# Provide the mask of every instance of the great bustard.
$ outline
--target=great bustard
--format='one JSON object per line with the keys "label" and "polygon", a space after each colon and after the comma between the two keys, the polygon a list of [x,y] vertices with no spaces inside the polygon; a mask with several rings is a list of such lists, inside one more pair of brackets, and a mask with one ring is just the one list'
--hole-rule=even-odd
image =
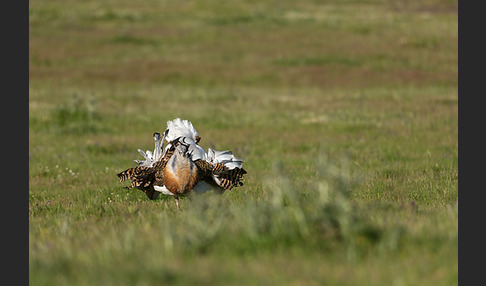
{"label": "great bustard", "polygon": [[[146,160],[142,161],[136,160],[139,166],[128,169],[118,174],[121,182],[131,178],[132,182],[127,188],[137,188],[141,190],[151,199],[156,199],[160,193],[173,196],[179,209],[179,196],[188,194],[189,192],[202,193],[212,190],[220,194],[235,187],[243,185],[241,180],[246,172],[242,167],[243,161],[235,157],[231,151],[216,151],[209,148],[207,154],[204,149],[198,145],[200,138],[190,121],[178,119],[167,122],[167,127],[163,139],[159,133],[154,133],[155,149],[153,153],[149,151],[144,152],[139,150]],[[164,137],[168,144],[163,148]]]}

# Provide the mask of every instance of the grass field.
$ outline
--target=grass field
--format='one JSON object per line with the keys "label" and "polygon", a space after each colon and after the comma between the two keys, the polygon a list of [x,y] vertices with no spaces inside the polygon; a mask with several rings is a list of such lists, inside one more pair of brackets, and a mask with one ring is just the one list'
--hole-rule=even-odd
{"label": "grass field", "polygon": [[[29,281],[31,285],[437,285],[456,285],[458,281],[458,1],[311,1],[30,1],[29,6]],[[178,117],[191,120],[201,136],[201,147],[233,151],[236,156],[245,160],[245,185],[219,196],[211,194],[182,198],[179,213],[172,197],[150,201],[140,190],[126,190],[115,174],[136,164],[132,160],[141,158],[136,149],[153,149],[152,132],[163,132],[167,121]]]}

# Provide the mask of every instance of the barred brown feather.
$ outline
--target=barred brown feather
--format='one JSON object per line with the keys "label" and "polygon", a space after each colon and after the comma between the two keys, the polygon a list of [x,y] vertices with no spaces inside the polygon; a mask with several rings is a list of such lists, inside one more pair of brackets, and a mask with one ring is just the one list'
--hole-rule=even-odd
{"label": "barred brown feather", "polygon": [[230,170],[222,163],[213,163],[203,160],[196,160],[195,163],[198,168],[199,174],[200,179],[210,183],[214,182],[212,176],[216,176],[219,180],[219,186],[226,190],[230,190],[234,187],[244,185],[240,180],[242,179],[243,175],[247,173],[243,168],[235,168]]}
{"label": "barred brown feather", "polygon": [[220,185],[226,190],[230,190],[234,187],[242,186],[243,182],[240,181],[244,177],[242,176],[248,172],[242,168],[235,168],[231,170],[227,170],[218,175],[217,175],[220,181]]}
{"label": "barred brown feather", "polygon": [[144,192],[150,199],[154,199],[158,197],[159,193],[154,190],[154,185],[163,185],[163,171],[167,162],[174,153],[174,149],[170,148],[166,153],[163,158],[158,161],[151,167],[139,166],[128,169],[118,174],[117,175],[121,182],[128,180],[133,180],[126,188],[130,189],[132,188],[136,188]]}
{"label": "barred brown feather", "polygon": [[116,175],[119,177],[119,178],[121,182],[122,182],[128,179],[132,179],[140,176],[144,174],[145,173],[150,171],[150,167],[136,166],[138,167],[130,168]]}

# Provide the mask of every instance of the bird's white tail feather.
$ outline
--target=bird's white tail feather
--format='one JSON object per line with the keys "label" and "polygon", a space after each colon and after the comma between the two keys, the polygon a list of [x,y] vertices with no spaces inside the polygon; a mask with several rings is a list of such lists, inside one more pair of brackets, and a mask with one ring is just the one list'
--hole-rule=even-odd
{"label": "bird's white tail feather", "polygon": [[162,145],[161,145],[163,138],[162,139],[159,133],[154,133],[155,148],[153,152],[153,153],[149,150],[145,151],[145,152],[138,148],[138,152],[143,156],[145,160],[134,160],[138,165],[146,167],[152,167],[154,163],[161,159],[163,154],[162,149]]}
{"label": "bird's white tail feather", "polygon": [[165,136],[164,134],[164,137],[161,137],[160,133],[156,133],[158,132],[154,133],[155,149],[154,148],[153,158],[155,161],[155,162],[159,161],[162,157],[163,153],[163,141]]}
{"label": "bird's white tail feather", "polygon": [[175,119],[167,122],[167,129],[168,131],[166,135],[166,142],[170,142],[178,138],[179,137],[186,137],[193,140],[195,143],[196,139],[196,136],[198,136],[198,133],[193,126],[192,123],[187,120],[182,120],[179,118]]}
{"label": "bird's white tail feather", "polygon": [[229,170],[236,168],[242,168],[242,166],[243,160],[236,158],[231,151],[223,151],[213,150],[210,148],[208,148],[207,159],[207,161],[214,163],[223,163]]}
{"label": "bird's white tail feather", "polygon": [[134,160],[138,165],[146,167],[150,167],[153,165],[154,161],[152,152],[149,150],[148,150],[145,152],[140,149],[138,149],[138,152],[143,156],[145,160]]}
{"label": "bird's white tail feather", "polygon": [[207,160],[207,155],[204,149],[198,145],[194,143],[189,145],[188,152],[190,155],[192,160],[195,161],[200,159],[205,160]]}

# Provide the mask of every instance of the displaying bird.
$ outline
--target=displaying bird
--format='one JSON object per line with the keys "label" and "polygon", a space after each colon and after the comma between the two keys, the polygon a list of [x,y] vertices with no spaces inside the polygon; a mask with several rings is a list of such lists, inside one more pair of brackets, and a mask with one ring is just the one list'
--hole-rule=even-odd
{"label": "displaying bird", "polygon": [[[200,140],[200,138],[192,123],[187,120],[182,120],[179,118],[167,122],[167,127],[162,138],[159,132],[153,133],[155,144],[155,148],[153,153],[148,150],[145,152],[140,149],[137,150],[146,160],[134,160],[140,167],[130,168],[118,174],[119,179],[123,182],[128,179],[132,179],[132,183],[126,188],[136,188],[144,192],[150,200],[154,200],[160,195],[160,191],[164,193],[163,184],[163,171],[165,165],[172,155],[174,150],[174,147],[171,141],[182,136],[189,138],[197,144]],[[168,144],[165,149],[163,148],[164,138],[165,138]],[[154,185],[159,187],[158,191],[154,190]]]}
{"label": "displaying bird", "polygon": [[140,165],[117,174],[121,182],[131,178],[132,182],[127,188],[137,188],[141,190],[151,199],[156,199],[160,193],[174,196],[177,208],[179,208],[179,196],[187,194],[191,192],[202,193],[212,190],[219,194],[223,194],[227,190],[243,185],[243,175],[247,173],[242,167],[243,160],[234,157],[231,151],[216,151],[209,148],[207,154],[204,149],[198,145],[200,138],[197,132],[189,121],[178,118],[167,122],[167,128],[164,133],[164,137],[168,144],[165,148],[159,143],[163,140],[158,133],[154,133],[155,149],[153,153],[149,151],[144,152],[139,149],[140,153],[144,156],[145,161],[135,160]]}

